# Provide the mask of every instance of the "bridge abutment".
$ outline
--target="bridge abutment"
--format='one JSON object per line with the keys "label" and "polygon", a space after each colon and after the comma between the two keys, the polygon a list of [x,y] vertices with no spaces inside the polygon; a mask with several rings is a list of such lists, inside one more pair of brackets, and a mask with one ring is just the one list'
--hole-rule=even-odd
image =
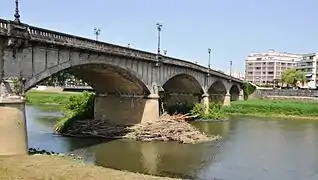
{"label": "bridge abutment", "polygon": [[152,94],[147,97],[127,97],[109,96],[100,94],[96,94],[94,108],[94,119],[108,120],[115,124],[121,124],[130,125],[142,122],[155,120],[159,118],[159,95]]}

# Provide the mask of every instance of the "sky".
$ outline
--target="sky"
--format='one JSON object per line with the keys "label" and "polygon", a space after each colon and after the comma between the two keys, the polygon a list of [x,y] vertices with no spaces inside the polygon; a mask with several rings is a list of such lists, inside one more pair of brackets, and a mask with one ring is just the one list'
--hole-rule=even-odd
{"label": "sky", "polygon": [[[167,55],[201,64],[207,67],[208,61],[208,48],[211,48],[211,68],[227,72],[229,68],[229,61],[233,62],[233,71],[244,72],[244,62],[248,54],[252,52],[264,52],[272,48],[277,51],[297,53],[305,53],[318,52],[318,18],[317,14],[318,0],[312,0],[162,0],[158,1],[150,0],[20,0],[20,13],[22,22],[32,25],[94,39],[94,27],[101,28],[101,33],[99,39],[106,42],[126,46],[131,43],[131,47],[153,52],[157,51],[157,35],[156,22],[163,23],[161,49],[167,50]],[[13,19],[15,5],[14,0],[1,0],[0,7],[0,18]]]}

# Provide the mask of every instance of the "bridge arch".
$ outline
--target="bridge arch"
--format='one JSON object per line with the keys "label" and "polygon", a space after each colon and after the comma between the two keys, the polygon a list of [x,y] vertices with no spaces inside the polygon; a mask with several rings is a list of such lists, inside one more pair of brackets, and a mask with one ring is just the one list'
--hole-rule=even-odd
{"label": "bridge arch", "polygon": [[227,93],[227,89],[225,84],[221,80],[217,80],[215,81],[214,81],[208,89],[209,99],[212,102],[219,103],[223,103],[225,98],[225,96]]}
{"label": "bridge arch", "polygon": [[233,84],[230,89],[229,92],[230,90],[230,97],[231,101],[234,101],[239,100],[240,90],[239,86],[237,84]]}
{"label": "bridge arch", "polygon": [[168,111],[168,113],[185,113],[189,111],[194,105],[195,103],[199,103],[201,100],[201,96],[205,93],[204,89],[196,78],[188,74],[184,73],[180,73],[173,76],[165,81],[164,82],[162,86],[163,93],[164,94],[160,93],[161,99],[164,105],[164,109]]}
{"label": "bridge arch", "polygon": [[25,84],[25,91],[26,91],[45,79],[59,72],[66,70],[75,76],[83,80],[91,86],[96,92],[101,93],[110,93],[115,94],[117,93],[141,95],[149,95],[150,91],[145,81],[134,71],[126,67],[122,67],[114,65],[105,61],[88,61],[86,62],[81,62],[74,64],[68,62],[60,64],[50,67],[35,75],[28,79]]}

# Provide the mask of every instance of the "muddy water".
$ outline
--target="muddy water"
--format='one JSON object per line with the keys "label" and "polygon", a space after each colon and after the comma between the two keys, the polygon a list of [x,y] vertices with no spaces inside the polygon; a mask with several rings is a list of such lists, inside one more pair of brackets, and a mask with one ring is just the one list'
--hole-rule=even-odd
{"label": "muddy water", "polygon": [[44,149],[57,152],[78,154],[83,157],[87,163],[93,163],[102,166],[112,168],[157,175],[194,179],[243,180],[252,179],[263,180],[283,180],[281,179],[296,180],[302,179],[309,180],[318,180],[318,121],[294,120],[275,120],[255,118],[248,118],[238,117],[228,122],[217,122],[213,123],[205,122],[197,122],[193,124],[202,131],[211,134],[218,134],[223,136],[223,140],[217,143],[207,143],[192,145],[187,145],[170,142],[147,142],[147,143],[124,140],[117,140],[105,142],[99,139],[82,139],[62,137],[54,135],[52,129],[56,119],[62,114],[58,111],[50,110],[40,110],[31,106],[27,106],[27,118],[29,147]]}

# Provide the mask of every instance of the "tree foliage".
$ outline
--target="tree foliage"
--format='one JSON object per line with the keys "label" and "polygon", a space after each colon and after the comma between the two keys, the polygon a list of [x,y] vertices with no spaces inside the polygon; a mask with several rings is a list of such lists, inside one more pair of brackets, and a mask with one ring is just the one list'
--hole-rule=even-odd
{"label": "tree foliage", "polygon": [[244,82],[242,86],[243,86],[244,98],[244,99],[248,99],[248,96],[252,94],[256,89],[257,88],[248,82]]}
{"label": "tree foliage", "polygon": [[290,68],[288,69],[287,69],[283,72],[281,76],[281,80],[282,82],[288,84],[286,85],[291,85],[295,87],[297,83],[297,82],[301,82],[303,84],[305,83],[306,79],[304,72],[297,70],[294,68]]}

